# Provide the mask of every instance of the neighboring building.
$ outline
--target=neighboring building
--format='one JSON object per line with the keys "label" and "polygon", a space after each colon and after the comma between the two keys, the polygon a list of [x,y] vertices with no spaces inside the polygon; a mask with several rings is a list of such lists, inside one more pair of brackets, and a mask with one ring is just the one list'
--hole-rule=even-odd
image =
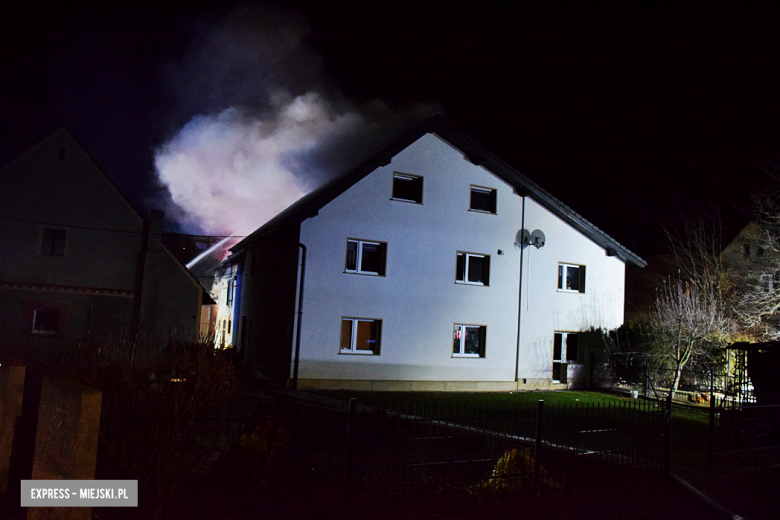
{"label": "neighboring building", "polygon": [[[280,382],[294,374],[296,331],[300,326],[299,387],[342,388],[385,390],[499,390],[570,387],[586,379],[588,351],[579,334],[594,328],[613,329],[623,322],[625,262],[644,265],[644,261],[504,162],[436,116],[358,168],[316,192],[307,195],[232,248],[237,283],[241,289],[233,335],[246,363]],[[305,274],[300,268],[299,243],[306,247]],[[297,296],[300,283],[304,285],[302,309],[298,315]]]}
{"label": "neighboring building", "polygon": [[213,279],[210,294],[212,298],[216,303],[214,337],[215,348],[222,349],[233,348],[234,340],[234,327],[236,304],[238,266],[227,262],[223,262],[211,271]]}
{"label": "neighboring building", "polygon": [[171,332],[198,333],[202,304],[213,303],[198,282],[162,243],[162,212],[153,212],[148,221],[141,217],[66,130],[60,129],[0,170],[0,310],[3,316],[5,341],[22,341],[37,337],[69,337],[91,332],[117,332],[121,329],[134,330],[149,336],[167,335]]}

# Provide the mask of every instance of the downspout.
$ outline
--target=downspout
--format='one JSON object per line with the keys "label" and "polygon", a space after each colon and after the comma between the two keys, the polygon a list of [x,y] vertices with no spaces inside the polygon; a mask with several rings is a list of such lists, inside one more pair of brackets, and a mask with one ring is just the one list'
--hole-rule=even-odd
{"label": "downspout", "polygon": [[240,323],[239,322],[243,280],[243,262],[246,258],[245,254],[241,262],[237,262],[237,270],[233,288],[233,307],[232,318],[231,343],[236,351],[244,346],[238,346],[238,335]]}
{"label": "downspout", "polygon": [[515,375],[516,385],[519,381],[519,358],[520,346],[521,324],[522,307],[523,267],[523,256],[525,247],[523,231],[525,230],[524,219],[525,221],[526,197],[522,195],[522,205],[520,239],[520,261],[519,284],[518,311],[517,343],[515,363],[516,364]]}
{"label": "downspout", "polygon": [[300,280],[299,287],[296,336],[293,377],[291,388],[296,390],[298,387],[299,358],[300,352],[301,334],[302,312],[304,292],[306,257],[307,247],[303,244],[299,242],[298,247],[302,249],[301,261]]}

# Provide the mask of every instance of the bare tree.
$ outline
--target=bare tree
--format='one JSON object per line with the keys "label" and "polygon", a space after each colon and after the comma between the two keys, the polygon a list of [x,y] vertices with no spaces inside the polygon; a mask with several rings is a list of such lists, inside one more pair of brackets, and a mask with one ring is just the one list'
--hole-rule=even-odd
{"label": "bare tree", "polygon": [[693,361],[713,361],[717,355],[718,348],[726,342],[729,330],[729,322],[726,318],[722,304],[713,287],[682,280],[678,278],[675,282],[670,279],[659,293],[651,313],[649,332],[652,348],[650,355],[667,365],[671,366],[675,373],[672,385],[672,396],[677,392],[683,369]]}

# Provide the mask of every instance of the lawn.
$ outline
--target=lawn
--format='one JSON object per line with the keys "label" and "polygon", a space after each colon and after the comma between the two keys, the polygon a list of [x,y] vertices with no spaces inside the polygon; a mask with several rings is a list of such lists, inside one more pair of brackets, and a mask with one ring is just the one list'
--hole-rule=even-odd
{"label": "lawn", "polygon": [[408,404],[439,405],[509,406],[517,404],[535,404],[540,400],[544,400],[546,405],[575,404],[619,403],[637,401],[621,394],[613,393],[585,391],[529,391],[507,392],[364,392],[344,390],[336,391],[316,391],[317,394],[342,399],[357,398],[359,403],[366,404],[394,406],[403,406]]}
{"label": "lawn", "polygon": [[[616,428],[615,434],[602,434],[597,445],[624,440],[625,434],[661,435],[659,420],[642,417],[650,412],[658,411],[662,404],[652,400],[634,399],[619,393],[569,390],[565,391],[529,391],[494,393],[490,392],[388,392],[316,391],[317,394],[347,400],[355,397],[360,404],[377,406],[407,414],[422,416],[531,437],[535,435],[535,416],[538,400],[544,400],[546,414],[554,426],[545,435],[546,439],[565,442],[577,431]],[[703,470],[707,465],[708,413],[707,408],[682,405],[674,403],[672,417],[672,462],[674,466]],[[566,418],[578,417],[574,424],[564,424]],[[628,408],[641,413],[620,414]]]}

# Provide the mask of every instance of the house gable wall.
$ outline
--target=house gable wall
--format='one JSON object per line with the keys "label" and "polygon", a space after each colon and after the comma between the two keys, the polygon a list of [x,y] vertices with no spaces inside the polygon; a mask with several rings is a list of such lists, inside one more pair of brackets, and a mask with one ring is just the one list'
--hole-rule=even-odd
{"label": "house gable wall", "polygon": [[[513,381],[517,331],[517,288],[519,252],[512,246],[521,217],[522,201],[507,183],[464,159],[462,154],[434,135],[426,135],[394,157],[391,163],[369,174],[301,225],[301,239],[308,249],[300,377],[306,379],[416,380]],[[345,317],[381,319],[380,355],[340,354],[341,321]],[[384,277],[345,273],[347,238],[386,242],[387,257]],[[457,251],[490,255],[490,286],[474,286],[455,283]],[[453,357],[453,324],[486,325],[486,350],[483,358]],[[423,203],[419,204],[391,200],[394,171],[423,177]],[[485,214],[469,211],[470,184],[495,188],[498,193],[498,214]]]}

